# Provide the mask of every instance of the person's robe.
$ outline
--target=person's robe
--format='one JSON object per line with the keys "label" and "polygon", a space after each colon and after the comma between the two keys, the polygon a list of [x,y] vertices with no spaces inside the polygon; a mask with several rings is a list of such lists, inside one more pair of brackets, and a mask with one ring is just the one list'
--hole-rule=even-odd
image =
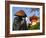
{"label": "person's robe", "polygon": [[13,30],[27,30],[27,28],[26,19],[22,19],[20,22],[20,20],[17,16],[16,18],[15,16],[13,26]]}

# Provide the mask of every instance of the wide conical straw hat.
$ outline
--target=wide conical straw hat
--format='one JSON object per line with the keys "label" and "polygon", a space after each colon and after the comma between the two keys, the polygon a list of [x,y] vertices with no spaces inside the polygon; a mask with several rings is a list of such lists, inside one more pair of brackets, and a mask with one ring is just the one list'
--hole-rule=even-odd
{"label": "wide conical straw hat", "polygon": [[21,11],[16,12],[15,16],[21,16],[26,17],[26,15],[24,11],[23,10],[19,10]]}

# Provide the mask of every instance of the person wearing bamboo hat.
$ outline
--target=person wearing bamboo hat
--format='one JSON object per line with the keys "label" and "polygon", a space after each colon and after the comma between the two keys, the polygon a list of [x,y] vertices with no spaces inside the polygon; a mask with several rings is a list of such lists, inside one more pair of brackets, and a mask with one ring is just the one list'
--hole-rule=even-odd
{"label": "person wearing bamboo hat", "polygon": [[27,30],[26,19],[25,19],[27,16],[23,10],[19,10],[21,11],[17,11],[15,15],[16,16],[18,16],[14,18],[13,29],[14,30]]}

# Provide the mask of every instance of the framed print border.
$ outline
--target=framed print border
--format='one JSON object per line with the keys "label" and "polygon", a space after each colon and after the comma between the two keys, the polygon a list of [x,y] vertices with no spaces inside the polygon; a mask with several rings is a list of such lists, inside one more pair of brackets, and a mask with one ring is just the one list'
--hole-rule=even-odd
{"label": "framed print border", "polygon": [[[5,37],[15,37],[22,36],[26,36],[39,35],[44,35],[45,33],[45,7],[44,3],[31,2],[25,2],[13,1],[5,1]],[[31,33],[19,34],[10,34],[10,4],[14,4],[27,5],[32,5],[43,6],[42,8],[43,8],[42,10],[43,16],[42,15],[43,19],[42,22],[43,20],[42,25],[43,25],[42,28],[42,32],[40,33]]]}

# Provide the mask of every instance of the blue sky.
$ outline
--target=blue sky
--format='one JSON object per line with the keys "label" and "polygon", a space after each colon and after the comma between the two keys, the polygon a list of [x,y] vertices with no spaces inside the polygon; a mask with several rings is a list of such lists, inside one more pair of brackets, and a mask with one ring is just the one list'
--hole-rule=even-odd
{"label": "blue sky", "polygon": [[12,10],[13,17],[15,15],[17,11],[22,10],[26,13],[27,16],[31,16],[35,15],[36,16],[40,16],[40,12],[39,8],[35,8],[35,9],[39,9],[37,10],[39,11],[35,10],[33,15],[33,12],[31,12],[32,8],[20,7],[13,7]]}
{"label": "blue sky", "polygon": [[22,10],[26,13],[27,16],[33,16],[34,15],[39,17],[40,15],[40,9],[39,8],[35,8],[33,9],[37,9],[33,12],[35,13],[31,12],[31,11],[33,8],[22,7],[13,7],[12,10],[12,19],[14,19],[14,15],[15,15],[17,11]]}

